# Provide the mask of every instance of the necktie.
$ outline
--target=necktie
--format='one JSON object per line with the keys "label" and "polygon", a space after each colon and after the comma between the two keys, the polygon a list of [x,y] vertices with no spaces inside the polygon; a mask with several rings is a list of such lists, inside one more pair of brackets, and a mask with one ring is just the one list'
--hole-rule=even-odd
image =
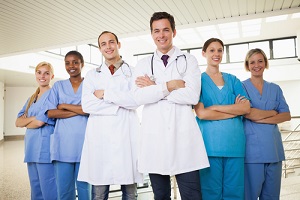
{"label": "necktie", "polygon": [[110,71],[113,76],[114,73],[114,65],[110,65],[109,68]]}
{"label": "necktie", "polygon": [[168,55],[164,55],[160,58],[162,59],[165,66],[167,65],[169,56]]}

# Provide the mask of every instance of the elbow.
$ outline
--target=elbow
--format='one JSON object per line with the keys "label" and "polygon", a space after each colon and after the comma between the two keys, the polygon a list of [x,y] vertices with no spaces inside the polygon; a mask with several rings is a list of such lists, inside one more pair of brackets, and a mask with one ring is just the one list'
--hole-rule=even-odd
{"label": "elbow", "polygon": [[291,119],[291,117],[290,112],[287,117],[287,121],[290,121]]}
{"label": "elbow", "polygon": [[39,127],[42,127],[45,123],[41,121],[37,121],[37,124],[35,124]]}

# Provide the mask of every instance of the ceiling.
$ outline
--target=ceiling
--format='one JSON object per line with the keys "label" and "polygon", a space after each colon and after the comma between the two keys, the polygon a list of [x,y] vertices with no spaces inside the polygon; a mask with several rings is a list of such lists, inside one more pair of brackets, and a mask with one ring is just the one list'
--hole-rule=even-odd
{"label": "ceiling", "polygon": [[[212,36],[221,38],[227,44],[281,37],[295,36],[300,30],[300,0],[0,0],[0,58],[9,56],[42,51],[75,45],[91,43],[96,43],[98,35],[105,30],[112,31],[125,41],[128,51],[133,54],[153,51],[153,44],[150,37],[149,20],[154,11],[165,11],[171,13],[175,18],[177,33],[173,43],[181,48],[200,46],[207,38]],[[285,20],[273,21],[271,17],[286,16]],[[0,70],[2,74],[0,80],[6,77],[4,70]],[[6,82],[14,78],[10,76]],[[122,48],[125,46],[123,42]]]}

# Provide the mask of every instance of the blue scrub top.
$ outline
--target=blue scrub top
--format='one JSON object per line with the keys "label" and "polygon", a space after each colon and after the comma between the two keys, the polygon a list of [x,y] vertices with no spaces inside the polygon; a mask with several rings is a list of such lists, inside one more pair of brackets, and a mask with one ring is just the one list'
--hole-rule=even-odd
{"label": "blue scrub top", "polygon": [[[78,115],[73,117],[61,119],[56,119],[56,123],[53,135],[51,137],[51,159],[54,160],[64,162],[80,162],[82,148],[84,140],[85,131],[88,117],[87,115]],[[81,105],[82,86],[83,81],[75,94],[71,83],[69,79],[66,80],[58,81],[53,85],[47,100],[45,106],[47,110],[56,109],[59,104],[66,104]]]}
{"label": "blue scrub top", "polygon": [[[201,120],[196,116],[197,121],[202,133],[204,141],[208,156],[227,157],[244,157],[245,153],[245,138],[243,124],[242,120],[242,116],[238,116],[233,118],[221,120]],[[233,75],[226,73],[222,73],[223,78],[225,83],[222,89],[220,90],[211,79],[205,71],[201,76],[201,91],[200,100],[204,105],[204,107],[208,107],[214,105],[226,105],[235,103],[235,98],[239,95],[244,96],[248,99],[248,96],[244,89],[240,80]]]}
{"label": "blue scrub top", "polygon": [[[50,154],[50,135],[53,134],[55,121],[53,119],[49,119],[45,113],[45,110],[43,106],[45,101],[49,94],[50,90],[47,90],[35,103],[34,101],[28,110],[27,116],[30,117],[35,116],[37,120],[43,121],[48,124],[39,128],[31,129],[27,128],[25,135],[25,155],[24,162],[48,163],[51,163]],[[29,100],[29,98],[18,114],[18,118],[24,114]]]}
{"label": "blue scrub top", "polygon": [[[270,163],[277,162],[281,161],[285,159],[284,152],[281,135],[277,124],[262,124],[254,122],[248,119],[244,118],[244,125],[246,137],[246,150],[245,163]],[[263,110],[275,110],[279,113],[286,112],[290,112],[287,104],[283,95],[281,88],[276,84],[265,81],[263,87],[262,96],[249,79],[242,82],[250,98],[251,107]]]}

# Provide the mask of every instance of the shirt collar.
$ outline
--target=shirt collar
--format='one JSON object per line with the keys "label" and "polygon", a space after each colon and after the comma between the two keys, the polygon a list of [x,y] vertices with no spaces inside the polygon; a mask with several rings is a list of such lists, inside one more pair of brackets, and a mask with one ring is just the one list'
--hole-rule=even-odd
{"label": "shirt collar", "polygon": [[[113,64],[115,68],[115,72],[116,71],[119,69],[123,62],[122,58],[120,58],[117,62]],[[110,64],[107,64],[109,63],[105,61],[105,63],[108,67]]]}
{"label": "shirt collar", "polygon": [[171,57],[175,51],[175,47],[173,45],[172,49],[167,52],[167,54],[164,54],[158,50],[156,50],[157,54],[160,58],[164,55],[169,55],[167,56]]}

